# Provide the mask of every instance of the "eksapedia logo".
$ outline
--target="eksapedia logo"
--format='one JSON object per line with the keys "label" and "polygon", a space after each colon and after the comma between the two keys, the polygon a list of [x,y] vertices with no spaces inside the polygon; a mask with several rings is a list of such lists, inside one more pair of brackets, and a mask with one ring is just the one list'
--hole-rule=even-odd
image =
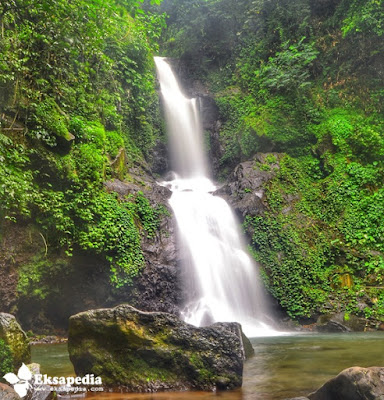
{"label": "eksapedia logo", "polygon": [[30,382],[32,379],[32,374],[28,367],[23,363],[18,371],[17,375],[13,373],[7,373],[3,378],[14,387],[14,389],[21,398],[25,397],[31,385]]}
{"label": "eksapedia logo", "polygon": [[61,392],[87,392],[86,388],[80,386],[72,387],[72,385],[84,385],[88,386],[93,385],[98,385],[87,390],[94,392],[98,392],[103,391],[102,380],[100,377],[96,377],[92,374],[88,374],[83,377],[51,377],[45,374],[32,374],[28,367],[23,363],[18,371],[17,375],[13,373],[7,373],[3,378],[14,387],[14,389],[21,398],[25,397],[30,389],[33,391],[47,390]]}

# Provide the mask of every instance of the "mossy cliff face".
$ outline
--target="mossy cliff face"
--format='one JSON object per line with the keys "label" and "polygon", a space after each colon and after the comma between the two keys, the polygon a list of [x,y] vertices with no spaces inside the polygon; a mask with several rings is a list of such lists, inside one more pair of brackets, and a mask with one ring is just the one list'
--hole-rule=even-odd
{"label": "mossy cliff face", "polygon": [[196,328],[167,313],[142,312],[128,305],[121,305],[112,309],[91,310],[70,317],[69,336],[69,348],[70,358],[78,375],[93,374],[101,377],[105,386],[121,388],[128,391],[183,390],[187,389],[202,390],[233,389],[241,386],[242,380],[243,363],[245,356],[241,327],[236,323],[219,323],[203,328]]}
{"label": "mossy cliff face", "polygon": [[[251,242],[254,257],[260,262],[264,281],[270,292],[291,317],[308,322],[315,322],[319,314],[342,315],[337,323],[353,330],[378,329],[382,323],[384,316],[384,291],[382,285],[383,274],[381,260],[383,255],[377,248],[373,235],[370,240],[354,240],[358,233],[355,227],[358,201],[352,204],[348,201],[348,197],[332,197],[330,192],[342,190],[347,183],[349,190],[359,192],[352,184],[353,178],[346,173],[340,174],[339,185],[334,187],[337,171],[323,177],[321,164],[305,157],[298,160],[282,153],[257,153],[253,159],[239,164],[231,175],[228,182],[216,194],[225,197],[233,207],[242,221]],[[375,232],[375,224],[367,225],[366,229]],[[329,193],[328,201],[323,193]],[[348,162],[343,167],[350,168]],[[370,218],[369,211],[365,218]]]}
{"label": "mossy cliff face", "polygon": [[[22,363],[29,363],[31,359],[31,354],[29,344],[26,335],[13,315],[4,313],[0,313],[0,338],[6,346],[10,349],[13,361],[13,365],[15,369],[19,368]],[[10,370],[5,372],[11,372]]]}
{"label": "mossy cliff face", "polygon": [[[155,86],[153,55],[158,50],[156,39],[164,19],[142,10],[140,1],[123,2],[111,0],[89,4],[86,0],[76,0],[72,5],[62,1],[60,6],[44,0],[31,5],[28,1],[20,0],[15,8],[1,1],[0,13],[5,34],[0,37],[4,68],[0,67],[0,78],[2,89],[0,100],[0,311],[15,313],[25,329],[44,334],[66,329],[69,316],[85,309],[114,305],[128,300],[134,281],[147,266],[142,244],[147,237],[161,236],[157,229],[161,223],[162,208],[160,203],[153,204],[143,193],[147,190],[144,175],[151,174],[147,164],[152,158],[152,150],[157,142],[162,142],[163,132]],[[121,197],[105,188],[113,180],[137,184],[139,191],[128,191]],[[41,21],[52,21],[50,28],[41,30]],[[23,53],[21,64],[14,61]],[[22,35],[28,30],[28,38]]]}
{"label": "mossy cliff face", "polygon": [[[108,211],[101,204],[97,203],[103,213],[94,214],[92,218],[99,217],[108,219],[109,225],[103,229],[94,228],[105,237],[116,237],[109,245],[115,257],[118,248],[122,252],[130,254],[118,239],[129,237],[130,242],[136,242],[136,255],[140,256],[140,272],[129,283],[117,288],[115,282],[110,281],[112,274],[110,260],[106,259],[105,252],[94,248],[84,249],[75,246],[71,255],[66,254],[64,250],[54,248],[50,234],[43,234],[38,224],[31,221],[16,222],[4,222],[0,227],[0,311],[9,312],[16,315],[24,329],[41,334],[50,334],[58,330],[63,333],[67,328],[68,318],[72,315],[87,309],[114,306],[123,302],[129,302],[143,310],[160,311],[178,314],[181,301],[177,263],[176,242],[171,212],[166,204],[172,192],[157,184],[146,163],[142,162],[130,167],[128,176],[123,180],[115,178],[103,182],[103,198],[117,211],[117,215],[109,215]],[[132,225],[126,217],[128,212],[133,215]],[[85,208],[81,206],[79,210],[84,213]],[[131,227],[131,231],[127,230],[127,225]]]}
{"label": "mossy cliff face", "polygon": [[[144,311],[157,311],[171,313],[176,315],[180,313],[179,305],[183,303],[182,296],[180,273],[175,231],[175,226],[171,209],[167,204],[171,194],[170,190],[157,184],[149,171],[135,171],[131,169],[131,175],[135,182],[126,182],[115,179],[104,183],[108,191],[117,193],[122,200],[127,196],[136,194],[142,191],[154,209],[161,210],[155,229],[142,232],[141,245],[145,262],[145,266],[128,291],[119,297],[120,302],[112,305],[127,302]],[[146,221],[150,227],[154,224],[150,220]]]}

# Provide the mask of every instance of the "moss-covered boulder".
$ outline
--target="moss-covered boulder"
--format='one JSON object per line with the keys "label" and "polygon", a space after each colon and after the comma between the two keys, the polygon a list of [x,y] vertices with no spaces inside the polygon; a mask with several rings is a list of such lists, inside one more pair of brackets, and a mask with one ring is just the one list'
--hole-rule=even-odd
{"label": "moss-covered boulder", "polygon": [[0,313],[0,338],[11,351],[13,363],[15,369],[20,367],[22,363],[29,363],[31,360],[31,353],[29,343],[26,335],[19,324],[14,316],[10,314],[4,313]]}
{"label": "moss-covered boulder", "polygon": [[161,390],[217,390],[233,389],[241,386],[242,382],[243,363],[245,355],[241,326],[237,323],[217,323],[209,327],[197,328],[186,323],[171,314],[156,312],[142,312],[128,305],[121,305],[111,309],[102,309],[86,311],[71,317],[69,325],[69,353],[76,372],[80,377],[90,373],[101,377],[104,386],[115,387],[129,391],[147,392]]}

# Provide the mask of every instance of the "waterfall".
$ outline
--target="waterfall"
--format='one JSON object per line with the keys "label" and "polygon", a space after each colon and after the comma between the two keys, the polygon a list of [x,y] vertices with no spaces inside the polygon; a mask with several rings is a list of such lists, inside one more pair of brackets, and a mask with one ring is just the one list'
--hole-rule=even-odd
{"label": "waterfall", "polygon": [[185,290],[188,296],[182,316],[185,321],[197,326],[203,326],[215,322],[236,321],[242,324],[243,329],[248,336],[268,335],[273,330],[264,322],[267,314],[256,264],[247,253],[237,222],[228,204],[221,198],[211,194],[217,189],[208,177],[208,169],[203,144],[203,135],[196,100],[186,98],[183,94],[170,66],[164,58],[156,57],[155,61],[161,90],[170,148],[172,168],[175,173],[175,180],[165,183],[173,192],[170,201],[178,225]]}

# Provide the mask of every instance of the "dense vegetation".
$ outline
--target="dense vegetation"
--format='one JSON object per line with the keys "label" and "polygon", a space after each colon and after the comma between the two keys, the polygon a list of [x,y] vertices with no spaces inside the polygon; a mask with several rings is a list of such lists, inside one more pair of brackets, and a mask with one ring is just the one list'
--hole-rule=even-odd
{"label": "dense vegetation", "polygon": [[13,370],[13,359],[10,347],[1,339],[0,340],[0,373],[1,377]]}
{"label": "dense vegetation", "polygon": [[80,250],[99,255],[109,262],[111,282],[116,286],[126,285],[142,268],[141,231],[151,234],[158,214],[141,193],[122,200],[103,189],[103,182],[114,177],[130,180],[128,170],[134,163],[140,164],[148,154],[159,134],[160,126],[153,68],[153,53],[157,48],[156,40],[163,23],[163,16],[143,12],[138,1],[90,1],[11,0],[1,2],[0,9],[0,107],[0,199],[1,205],[0,214],[3,233],[9,231],[15,223],[35,223],[45,247],[44,253],[20,271],[19,290],[26,295],[45,297],[44,276],[52,276],[52,261],[45,261],[46,257],[56,253],[68,256]]}
{"label": "dense vegetation", "polygon": [[238,162],[251,158],[257,152],[281,152],[286,154],[275,177],[266,187],[268,210],[264,215],[245,219],[246,228],[253,227],[254,234],[252,240],[255,257],[262,263],[266,285],[292,317],[309,317],[319,312],[344,311],[366,317],[384,318],[384,199],[383,184],[384,170],[383,67],[384,3],[380,0],[265,0],[245,1],[223,0],[164,0],[162,7],[170,15],[162,46],[168,55],[181,58],[188,65],[194,78],[204,82],[216,99],[224,123],[220,133],[220,140],[224,148],[220,161],[220,174],[223,179]]}
{"label": "dense vegetation", "polygon": [[261,262],[267,287],[292,317],[299,318],[340,310],[376,320],[384,320],[384,127],[383,110],[384,0],[171,0],[144,2],[137,0],[5,0],[0,5],[0,233],[4,236],[16,226],[31,226],[41,238],[42,247],[18,272],[18,291],[27,301],[31,298],[45,299],[55,295],[53,282],[73,272],[68,266],[69,257],[81,253],[101,257],[108,266],[110,283],[115,287],[127,286],[143,267],[142,236],[154,236],[163,209],[152,205],[142,192],[122,198],[106,190],[102,183],[114,178],[133,182],[130,167],[140,168],[151,158],[153,147],[162,134],[152,57],[161,46],[161,54],[179,58],[187,65],[191,78],[201,81],[216,100],[222,124],[220,131],[221,152],[219,177],[224,180],[239,162],[253,157],[256,152],[284,152],[275,177],[265,187],[268,209],[263,215],[245,219],[245,227],[253,230],[252,244],[255,257]]}

